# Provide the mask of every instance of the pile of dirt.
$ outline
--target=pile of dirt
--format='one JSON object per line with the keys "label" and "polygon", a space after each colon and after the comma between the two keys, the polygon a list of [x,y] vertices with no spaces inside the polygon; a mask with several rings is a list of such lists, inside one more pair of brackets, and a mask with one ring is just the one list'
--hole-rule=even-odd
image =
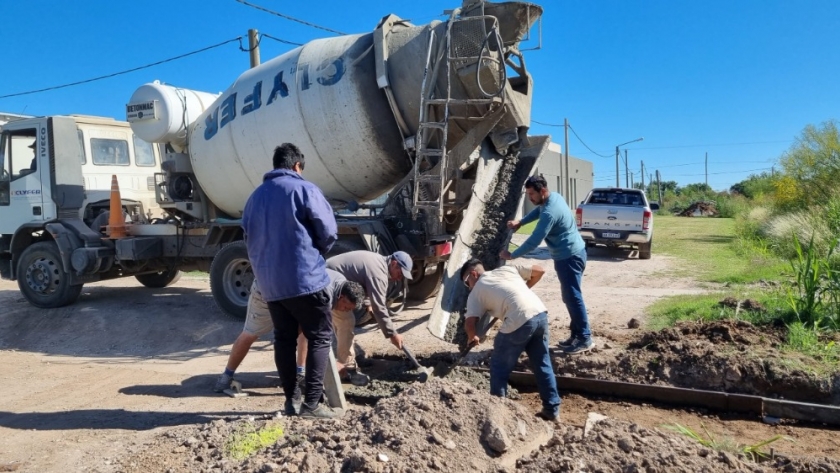
{"label": "pile of dirt", "polygon": [[840,404],[840,371],[827,374],[816,373],[807,368],[815,362],[808,356],[781,350],[785,336],[782,329],[764,326],[758,327],[743,321],[724,320],[706,323],[686,322],[655,332],[644,332],[636,337],[624,348],[599,349],[586,356],[556,358],[560,374],[651,384],[665,384],[681,387],[766,396],[808,402]]}
{"label": "pile of dirt", "polygon": [[720,215],[714,202],[695,202],[683,211],[678,213],[677,215],[686,217],[705,216],[710,216],[712,217]]}
{"label": "pile of dirt", "polygon": [[[199,428],[173,430],[157,438],[141,451],[119,459],[122,472],[164,471],[169,473],[203,471],[246,472],[411,471],[489,471],[514,466],[517,459],[530,453],[551,438],[554,423],[542,421],[520,404],[510,400],[492,396],[487,392],[459,382],[433,378],[426,383],[414,383],[394,397],[381,400],[374,408],[359,407],[337,420],[311,420],[295,417],[227,420],[218,420]],[[267,424],[280,422],[283,427],[283,436],[274,444],[242,461],[232,459],[225,448],[235,432],[255,431]]]}
{"label": "pile of dirt", "polygon": [[[548,445],[517,461],[517,471],[540,473],[581,471],[660,472],[742,471],[747,472],[840,472],[840,462],[830,459],[791,459],[783,457],[766,458],[763,462],[757,463],[743,454],[738,454],[735,446],[729,451],[718,451],[707,448],[685,436],[657,429],[647,429],[632,423],[610,419],[603,419],[592,422],[591,428],[587,429],[564,425],[559,425]],[[762,450],[765,454],[771,450],[769,446]]]}

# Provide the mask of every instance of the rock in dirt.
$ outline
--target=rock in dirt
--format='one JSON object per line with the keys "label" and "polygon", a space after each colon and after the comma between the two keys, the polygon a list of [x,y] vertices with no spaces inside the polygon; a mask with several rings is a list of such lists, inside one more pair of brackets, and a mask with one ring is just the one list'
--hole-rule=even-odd
{"label": "rock in dirt", "polygon": [[599,422],[608,419],[608,417],[598,413],[592,412],[588,413],[583,432],[583,436],[585,437],[589,435],[595,425]]}
{"label": "rock in dirt", "polygon": [[484,426],[482,439],[487,443],[490,448],[499,453],[502,453],[506,451],[510,448],[511,442],[504,428],[492,420],[488,420]]}
{"label": "rock in dirt", "polygon": [[631,318],[628,322],[627,326],[628,326],[629,329],[636,329],[640,327],[641,325],[640,321],[635,318]]}

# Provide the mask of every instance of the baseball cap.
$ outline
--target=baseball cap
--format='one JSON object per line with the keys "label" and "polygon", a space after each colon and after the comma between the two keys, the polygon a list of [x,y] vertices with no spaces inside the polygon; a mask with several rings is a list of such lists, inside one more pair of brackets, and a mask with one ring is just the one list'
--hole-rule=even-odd
{"label": "baseball cap", "polygon": [[396,260],[402,271],[403,275],[406,280],[412,280],[411,271],[413,267],[413,263],[410,256],[406,252],[398,251],[393,253],[391,257]]}

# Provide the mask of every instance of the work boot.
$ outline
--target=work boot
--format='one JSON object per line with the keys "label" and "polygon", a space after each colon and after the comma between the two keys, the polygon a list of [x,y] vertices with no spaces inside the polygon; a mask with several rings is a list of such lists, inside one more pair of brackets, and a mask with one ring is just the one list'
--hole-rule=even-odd
{"label": "work boot", "polygon": [[570,336],[565,340],[559,342],[558,345],[560,348],[564,349],[572,345],[576,337],[573,335]]}
{"label": "work boot", "polygon": [[555,421],[555,422],[559,420],[559,413],[549,409],[544,408],[535,415],[547,421]]}
{"label": "work boot", "polygon": [[292,399],[286,399],[283,410],[283,414],[287,416],[295,416],[299,415],[301,408],[302,403],[302,399],[298,400]]}
{"label": "work boot", "polygon": [[219,377],[215,385],[214,386],[213,391],[217,393],[221,393],[225,390],[230,388],[233,381],[233,377],[226,374],[222,373]]}
{"label": "work boot", "polygon": [[333,419],[338,417],[338,414],[329,407],[323,403],[319,403],[315,409],[312,409],[305,405],[301,406],[299,415],[300,417],[322,419]]}
{"label": "work boot", "polygon": [[577,354],[587,352],[595,345],[591,338],[581,339],[583,338],[578,338],[573,341],[571,345],[564,349],[565,354]]}
{"label": "work boot", "polygon": [[370,383],[371,377],[362,373],[355,368],[346,368],[345,374],[341,376],[341,382],[345,383],[349,383],[356,386],[365,386]]}

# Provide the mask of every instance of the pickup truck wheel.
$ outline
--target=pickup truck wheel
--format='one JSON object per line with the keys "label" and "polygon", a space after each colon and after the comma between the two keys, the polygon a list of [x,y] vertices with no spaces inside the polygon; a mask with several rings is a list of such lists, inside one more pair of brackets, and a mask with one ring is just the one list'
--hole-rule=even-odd
{"label": "pickup truck wheel", "polygon": [[146,287],[153,288],[163,288],[175,283],[179,280],[182,274],[180,270],[164,270],[158,272],[139,275],[134,276],[138,281]]}
{"label": "pickup truck wheel", "polygon": [[643,260],[651,259],[652,238],[648,243],[640,244],[638,249],[639,255],[639,259],[645,259]]}
{"label": "pickup truck wheel", "polygon": [[409,282],[408,299],[416,301],[424,301],[436,295],[440,289],[444,273],[445,263],[439,263],[435,272],[431,274],[427,274],[422,270],[423,266],[422,261],[415,261],[414,266],[422,269],[414,275],[414,280]]}
{"label": "pickup truck wheel", "polygon": [[227,245],[218,252],[211,263],[210,272],[210,284],[213,297],[219,307],[226,313],[236,318],[245,319],[247,312],[247,305],[250,294],[250,289],[255,277],[247,253],[247,249],[244,241],[238,241]]}
{"label": "pickup truck wheel", "polygon": [[63,270],[60,254],[56,244],[51,241],[35,243],[24,250],[18,262],[17,271],[17,278],[20,291],[31,304],[40,308],[57,308],[70,304],[76,300],[80,294],[83,287],[82,284],[70,285],[70,276]]}

